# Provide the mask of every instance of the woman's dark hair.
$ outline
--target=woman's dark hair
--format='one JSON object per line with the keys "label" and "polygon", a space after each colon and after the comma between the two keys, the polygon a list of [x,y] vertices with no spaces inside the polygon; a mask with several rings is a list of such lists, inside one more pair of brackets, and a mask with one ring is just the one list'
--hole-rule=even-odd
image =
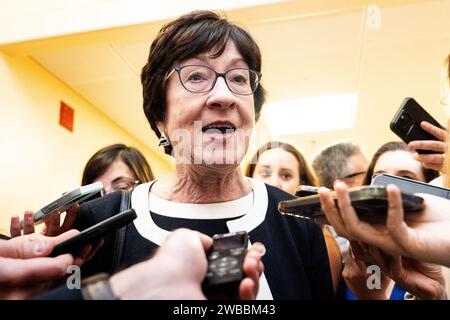
{"label": "woman's dark hair", "polygon": [[[392,142],[388,142],[384,144],[375,152],[369,165],[368,170],[364,179],[363,185],[370,185],[372,178],[375,166],[380,156],[387,152],[395,151],[399,150],[403,151],[412,152],[408,148],[406,143],[399,141]],[[432,169],[423,168],[422,164],[422,172],[425,178],[425,182],[429,182],[439,176],[439,172]]]}
{"label": "woman's dark hair", "polygon": [[291,153],[296,159],[298,163],[298,166],[300,182],[303,185],[315,186],[319,186],[318,180],[312,168],[308,164],[303,155],[292,145],[287,143],[276,141],[270,141],[258,149],[256,153],[252,158],[245,171],[245,175],[252,178],[260,155],[269,150],[274,149],[280,148],[285,151]]}
{"label": "woman's dark hair", "polygon": [[[147,64],[142,68],[141,81],[143,89],[143,104],[144,112],[153,130],[159,138],[161,134],[158,129],[156,123],[165,120],[166,110],[166,77],[179,62],[214,49],[213,58],[219,57],[225,49],[228,41],[232,41],[250,69],[261,72],[261,55],[259,47],[247,31],[213,12],[209,11],[195,11],[184,15],[162,27],[150,48]],[[260,83],[254,94],[254,104],[256,120],[259,118],[260,112],[265,99],[265,91]],[[171,146],[164,148],[167,154],[171,153]]]}
{"label": "woman's dark hair", "polygon": [[88,161],[84,169],[82,180],[82,185],[92,184],[97,178],[104,174],[110,165],[116,160],[120,160],[126,164],[140,182],[142,183],[154,180],[154,176],[148,163],[145,158],[139,150],[133,147],[130,147],[123,144],[115,144],[103,148],[96,152]]}

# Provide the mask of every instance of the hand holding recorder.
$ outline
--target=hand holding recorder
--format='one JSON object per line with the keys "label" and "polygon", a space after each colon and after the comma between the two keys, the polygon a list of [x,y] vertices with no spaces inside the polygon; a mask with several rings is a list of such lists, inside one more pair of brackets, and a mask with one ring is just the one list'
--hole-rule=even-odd
{"label": "hand holding recorder", "polygon": [[213,244],[210,251],[207,256],[208,262],[208,269],[202,285],[204,293],[209,297],[221,299],[228,298],[238,298],[238,291],[240,283],[244,276],[243,265],[244,259],[247,252],[248,242],[248,234],[244,231],[240,232],[223,234],[217,234],[213,236]]}
{"label": "hand holding recorder", "polygon": [[[119,299],[194,299],[198,300],[207,298],[202,290],[202,284],[208,269],[208,262],[205,252],[211,252],[213,241],[210,237],[195,231],[184,229],[177,229],[169,235],[164,244],[159,248],[154,256],[148,260],[135,265],[113,275],[110,279],[111,286],[114,293]],[[261,258],[264,253],[260,244],[254,244],[246,253],[242,268],[245,275],[238,287],[240,299],[255,299],[258,289],[258,281],[263,269]],[[232,239],[227,236],[219,235],[215,238],[226,238],[233,241],[237,238]]]}

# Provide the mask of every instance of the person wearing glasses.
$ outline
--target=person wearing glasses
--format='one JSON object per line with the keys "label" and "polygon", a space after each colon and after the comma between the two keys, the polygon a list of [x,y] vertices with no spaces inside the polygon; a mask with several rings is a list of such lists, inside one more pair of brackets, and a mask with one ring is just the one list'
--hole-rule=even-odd
{"label": "person wearing glasses", "polygon": [[313,159],[312,166],[319,179],[320,185],[333,190],[334,181],[341,180],[349,187],[361,186],[368,167],[368,162],[361,150],[360,146],[352,142],[340,142],[324,149]]}
{"label": "person wearing glasses", "polygon": [[88,161],[84,169],[82,179],[82,185],[87,185],[99,181],[103,183],[104,188],[102,191],[102,196],[119,190],[126,190],[130,191],[138,184],[154,180],[154,176],[150,167],[144,156],[138,149],[122,144],[115,144],[103,148],[96,152]]}
{"label": "person wearing glasses", "polygon": [[[82,177],[82,185],[87,185],[99,181],[103,183],[102,196],[120,190],[126,190],[130,191],[138,184],[154,180],[154,176],[148,163],[143,155],[138,149],[122,144],[114,144],[103,148],[99,150],[90,158],[85,166]],[[47,221],[45,226],[41,233],[50,236],[55,236],[70,229],[74,222],[77,212],[77,208],[70,208],[67,213],[62,226],[60,222],[60,214],[55,214]],[[35,233],[34,222],[34,213],[27,210],[24,214],[24,227],[22,232],[18,215],[11,217],[10,228],[11,237],[16,237],[25,234]]]}
{"label": "person wearing glasses", "polygon": [[[181,227],[198,231],[209,236],[231,232],[248,231],[250,243],[260,242],[265,245],[264,272],[259,279],[258,298],[267,299],[333,299],[333,289],[325,242],[320,228],[312,221],[281,215],[277,210],[278,201],[294,198],[290,194],[243,175],[240,164],[248,148],[251,132],[260,113],[265,97],[265,91],[261,84],[261,53],[256,43],[247,31],[213,12],[197,11],[182,16],[166,24],[159,32],[151,45],[147,63],[142,70],[141,78],[143,87],[144,113],[166,153],[174,156],[175,170],[168,175],[156,180],[136,186],[132,193],[131,204],[138,216],[127,228],[119,269],[138,263],[154,253],[172,231]],[[113,193],[81,205],[74,228],[83,229],[118,212],[121,198],[119,194]],[[90,261],[83,266],[82,272],[85,276],[102,272],[115,272],[112,261],[117,244],[114,235],[105,237],[104,244]]]}

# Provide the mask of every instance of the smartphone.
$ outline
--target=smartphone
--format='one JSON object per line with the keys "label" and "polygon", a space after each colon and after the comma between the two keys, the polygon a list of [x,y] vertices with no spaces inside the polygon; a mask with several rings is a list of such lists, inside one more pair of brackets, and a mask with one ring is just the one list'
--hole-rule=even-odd
{"label": "smartphone", "polygon": [[76,255],[88,244],[91,244],[108,234],[130,223],[136,218],[136,214],[133,208],[119,213],[92,226],[82,231],[75,236],[55,246],[49,257],[55,257],[62,254],[69,253]]}
{"label": "smartphone", "polygon": [[303,197],[318,194],[319,187],[312,186],[306,185],[300,185],[296,188],[295,193],[295,195],[298,197]]}
{"label": "smartphone", "polygon": [[[88,200],[101,196],[101,191],[103,188],[102,182],[96,182],[91,184],[79,187],[69,192],[64,193],[62,196],[39,210],[34,214],[34,223],[37,224],[43,223],[45,219],[53,213],[58,212],[58,211],[62,213],[72,206],[76,204],[80,204]],[[23,218],[20,222],[21,227],[23,228],[24,220],[23,222]]]}
{"label": "smartphone", "polygon": [[[409,97],[404,99],[399,109],[390,123],[390,129],[406,143],[417,140],[438,140],[438,139],[421,128],[420,124],[422,121],[426,121],[437,127],[444,129],[444,127],[439,124],[417,101]],[[417,152],[423,154],[432,153],[436,153],[435,151],[427,150],[417,150]]]}
{"label": "smartphone", "polygon": [[208,270],[202,284],[203,292],[208,296],[212,295],[218,298],[222,298],[227,297],[232,298],[236,298],[238,294],[238,289],[240,282],[244,277],[243,266],[244,259],[248,248],[248,233],[244,231],[222,234],[217,234],[213,236],[213,244],[211,250],[207,255],[208,265]]}
{"label": "smartphone", "polygon": [[[384,224],[389,206],[385,187],[381,186],[363,186],[349,189],[349,193],[352,205],[361,220],[374,224]],[[278,206],[278,210],[282,214],[292,215],[305,218],[317,218],[325,215],[321,208],[319,195],[314,195],[291,200],[281,201]],[[424,199],[418,196],[411,194],[402,192],[401,195],[403,203],[403,208],[405,213],[419,211],[424,208]],[[337,201],[335,192],[331,192],[334,198],[337,206]]]}
{"label": "smartphone", "polygon": [[389,184],[393,184],[399,187],[401,192],[412,193],[425,193],[434,195],[448,199],[450,199],[450,189],[442,187],[436,186],[426,183],[402,177],[386,174],[382,173],[377,175],[372,178],[371,185],[376,186],[386,186]]}

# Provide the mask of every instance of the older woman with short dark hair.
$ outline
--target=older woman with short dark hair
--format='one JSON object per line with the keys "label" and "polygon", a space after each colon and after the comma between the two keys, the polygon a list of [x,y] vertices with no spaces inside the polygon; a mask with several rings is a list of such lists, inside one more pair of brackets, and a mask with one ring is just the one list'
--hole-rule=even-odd
{"label": "older woman with short dark hair", "polygon": [[[259,48],[247,31],[212,12],[198,11],[183,16],[165,25],[152,43],[147,63],[142,72],[144,111],[152,129],[157,135],[166,152],[174,156],[176,167],[172,173],[157,180],[137,186],[132,193],[131,205],[137,213],[137,219],[127,227],[120,268],[133,264],[146,258],[153,253],[171,231],[182,227],[196,230],[208,235],[238,231],[248,231],[251,243],[260,242],[265,245],[264,272],[259,281],[259,298],[272,299],[327,299],[333,297],[330,269],[323,236],[320,228],[311,221],[280,215],[277,210],[278,201],[293,198],[289,194],[243,175],[239,165],[247,150],[251,133],[264,101],[264,90],[261,84],[261,56]],[[121,201],[120,194],[115,193],[81,206],[76,227],[82,229],[117,212]],[[113,271],[112,258],[116,249],[113,236],[105,237],[105,244],[83,270],[85,275],[103,271]]]}

